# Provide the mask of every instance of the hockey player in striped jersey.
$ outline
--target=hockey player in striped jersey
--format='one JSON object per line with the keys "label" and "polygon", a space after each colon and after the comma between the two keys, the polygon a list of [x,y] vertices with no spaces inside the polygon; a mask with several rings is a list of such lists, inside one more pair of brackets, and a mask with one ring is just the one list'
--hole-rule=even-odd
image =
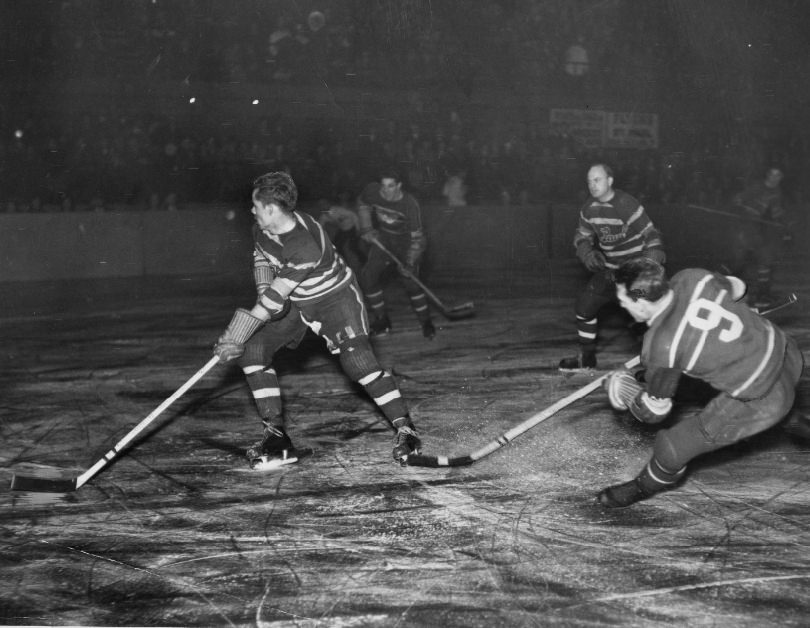
{"label": "hockey player in striped jersey", "polygon": [[[393,260],[373,242],[377,240],[397,257],[414,276],[418,276],[420,263],[427,245],[427,241],[423,228],[419,203],[413,195],[402,190],[401,176],[393,169],[381,171],[379,180],[368,184],[357,198],[360,236],[370,244],[366,262],[360,273],[359,281],[374,317],[371,323],[372,335],[380,335],[390,332],[391,322],[387,312],[381,279],[387,268],[393,264]],[[403,274],[402,281],[425,338],[432,339],[435,335],[435,328],[432,322],[426,295],[421,286]]]}
{"label": "hockey player in striped jersey", "polygon": [[587,175],[587,182],[591,197],[581,210],[573,242],[577,256],[592,276],[576,301],[575,314],[579,346],[578,355],[562,359],[558,367],[565,372],[596,368],[597,324],[597,314],[601,307],[616,299],[613,273],[622,262],[635,257],[646,256],[664,264],[666,257],[661,237],[643,207],[634,197],[613,187],[613,174],[610,167],[602,163],[591,165]]}
{"label": "hockey player in striped jersey", "polygon": [[353,380],[361,384],[393,426],[395,433],[393,456],[399,463],[420,447],[420,441],[394,378],[379,365],[368,337],[368,319],[362,295],[351,270],[337,253],[320,224],[307,214],[295,211],[298,188],[286,172],[271,172],[254,180],[251,212],[255,215],[253,269],[258,297],[252,309],[237,309],[230,323],[215,345],[214,352],[224,362],[235,360],[244,372],[263,424],[263,439],[247,450],[250,467],[268,468],[297,461],[295,450],[286,431],[278,379],[272,364],[273,355],[283,347],[293,348],[301,342],[308,328],[325,340],[328,349],[338,356],[344,372]]}
{"label": "hockey player in striped jersey", "polygon": [[611,405],[618,410],[627,410],[642,423],[658,424],[668,417],[673,405],[672,400],[682,374],[704,382],[720,392],[696,415],[690,416],[657,433],[651,459],[638,476],[631,481],[604,489],[597,498],[604,507],[624,507],[675,486],[684,475],[688,462],[700,455],[717,450],[770,428],[790,413],[796,396],[796,387],[803,368],[803,357],[795,341],[770,321],[757,314],[741,301],[746,291],[745,283],[739,279],[700,269],[685,269],[667,280],[663,266],[650,259],[638,258],[624,263],[615,273],[618,301],[637,321],[648,323],[641,354],[645,383],[641,384],[626,370],[615,371],[606,378],[605,385]]}

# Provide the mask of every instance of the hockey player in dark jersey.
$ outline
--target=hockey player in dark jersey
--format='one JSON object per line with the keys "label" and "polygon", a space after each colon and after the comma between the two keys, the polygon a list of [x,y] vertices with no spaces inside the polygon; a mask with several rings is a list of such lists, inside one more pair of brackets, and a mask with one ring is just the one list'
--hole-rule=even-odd
{"label": "hockey player in dark jersey", "polygon": [[772,286],[773,274],[783,230],[784,211],[780,184],[784,175],[780,168],[772,167],[767,170],[765,178],[751,185],[733,199],[733,203],[741,219],[738,227],[735,231],[733,244],[734,258],[731,264],[731,270],[750,283],[753,293],[750,297],[751,304],[760,309],[767,308],[773,303]]}
{"label": "hockey player in dark jersey", "polygon": [[[381,172],[379,180],[368,184],[358,197],[358,214],[361,237],[370,244],[367,260],[360,274],[359,281],[374,317],[371,323],[372,334],[384,334],[391,330],[391,322],[386,307],[381,280],[383,274],[394,262],[384,251],[374,244],[375,239],[395,255],[413,275],[418,276],[420,263],[427,244],[422,224],[420,205],[414,196],[402,190],[402,179],[393,169]],[[431,340],[435,335],[435,328],[432,322],[426,294],[418,284],[403,274],[401,278],[425,337]]]}
{"label": "hockey player in dark jersey", "polygon": [[673,405],[672,401],[682,374],[706,383],[718,392],[698,414],[688,417],[657,433],[651,459],[638,476],[631,481],[604,489],[598,494],[598,501],[605,507],[624,507],[675,486],[686,472],[687,463],[698,456],[735,443],[775,425],[791,412],[803,366],[803,357],[795,342],[773,323],[759,315],[742,302],[747,288],[742,280],[701,269],[685,269],[667,280],[663,266],[650,259],[638,258],[624,263],[615,273],[618,301],[638,322],[646,322],[649,328],[644,337],[641,355],[645,383],[641,383],[627,370],[614,371],[605,379],[610,404],[617,410],[626,410],[643,423],[658,424],[668,417]]}
{"label": "hockey player in dark jersey", "polygon": [[577,256],[592,276],[576,301],[575,314],[579,345],[578,355],[562,359],[558,367],[565,372],[596,368],[597,314],[602,307],[616,298],[613,272],[626,260],[641,256],[649,257],[663,264],[666,258],[661,237],[643,208],[634,197],[613,187],[613,174],[611,168],[604,164],[598,163],[591,166],[586,177],[591,197],[581,210],[573,242]]}
{"label": "hockey player in dark jersey", "polygon": [[268,468],[297,461],[295,450],[286,431],[278,379],[272,364],[273,355],[283,347],[294,348],[302,339],[308,328],[324,339],[329,350],[338,356],[344,372],[353,380],[362,385],[396,431],[393,453],[395,460],[402,462],[419,448],[420,441],[394,378],[379,365],[368,337],[368,320],[363,298],[352,272],[340,256],[317,221],[305,213],[296,212],[297,187],[286,172],[271,172],[256,179],[253,184],[251,212],[255,215],[253,268],[258,297],[252,310],[237,309],[230,323],[215,345],[214,352],[224,363],[235,359],[244,372],[263,424],[263,439],[247,450],[250,466]]}

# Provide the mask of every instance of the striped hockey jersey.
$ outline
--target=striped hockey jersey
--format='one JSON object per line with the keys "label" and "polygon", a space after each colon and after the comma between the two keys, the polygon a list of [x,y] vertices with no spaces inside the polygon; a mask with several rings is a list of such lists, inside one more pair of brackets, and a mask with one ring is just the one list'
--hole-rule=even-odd
{"label": "striped hockey jersey", "polygon": [[609,201],[603,202],[593,198],[581,209],[578,225],[573,242],[580,260],[584,258],[585,253],[596,247],[605,254],[607,268],[616,269],[626,260],[641,255],[644,251],[654,248],[664,249],[662,239],[643,207],[634,197],[620,190],[614,190],[614,195]]}
{"label": "striped hockey jersey", "polygon": [[254,226],[254,243],[253,266],[259,294],[258,303],[272,314],[279,312],[288,298],[294,302],[314,302],[349,283],[353,276],[352,272],[337,252],[323,229],[317,221],[307,214],[294,212],[297,223],[294,229],[284,234],[275,235]]}
{"label": "striped hockey jersey", "polygon": [[706,382],[718,390],[740,399],[758,398],[767,393],[777,380],[783,364],[787,341],[784,332],[742,303],[734,301],[730,282],[725,276],[702,269],[687,269],[675,274],[670,281],[672,291],[668,305],[648,322],[649,328],[643,339],[642,361],[650,372],[656,369],[673,369]]}

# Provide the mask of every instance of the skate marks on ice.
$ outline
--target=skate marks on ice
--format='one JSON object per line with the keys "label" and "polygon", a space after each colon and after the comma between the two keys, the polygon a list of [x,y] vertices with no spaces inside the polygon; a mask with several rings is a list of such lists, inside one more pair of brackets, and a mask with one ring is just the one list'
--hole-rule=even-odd
{"label": "skate marks on ice", "polygon": [[[366,626],[656,626],[685,625],[800,626],[810,611],[807,577],[810,573],[807,448],[774,431],[695,466],[682,487],[622,511],[605,511],[594,504],[594,495],[603,486],[632,477],[646,461],[655,432],[610,411],[600,390],[577,402],[470,467],[451,469],[400,468],[390,459],[392,434],[361,391],[345,380],[329,355],[315,347],[281,362],[280,377],[294,444],[311,449],[313,455],[270,473],[251,473],[244,462],[244,450],[259,434],[247,391],[237,374],[224,368],[208,375],[139,441],[79,491],[44,504],[0,492],[4,587],[0,592],[3,622],[16,624]],[[43,465],[72,472],[84,469],[200,366],[228,314],[184,330],[181,294],[165,295],[179,322],[171,326],[153,305],[95,331],[104,341],[82,338],[81,360],[72,351],[82,320],[69,320],[63,345],[57,335],[46,344],[24,322],[5,325],[17,363],[3,367],[2,482],[20,465]],[[428,453],[455,454],[469,451],[591,381],[592,376],[556,373],[556,362],[570,350],[570,300],[487,299],[460,286],[445,296],[475,298],[477,318],[442,324],[434,342],[424,340],[404,301],[391,300],[396,332],[375,342],[382,365],[393,369],[410,404]],[[638,347],[620,321],[610,327],[599,367],[621,365]],[[141,345],[135,342],[142,326],[149,333]],[[678,411],[696,411],[687,398]],[[810,322],[803,314],[795,323],[806,329]]]}

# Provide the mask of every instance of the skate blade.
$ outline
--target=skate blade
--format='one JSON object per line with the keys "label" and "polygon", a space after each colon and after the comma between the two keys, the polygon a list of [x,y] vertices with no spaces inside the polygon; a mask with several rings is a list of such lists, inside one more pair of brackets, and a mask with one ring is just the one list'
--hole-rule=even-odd
{"label": "skate blade", "polygon": [[263,456],[251,463],[251,469],[254,471],[271,471],[286,465],[296,463],[299,459],[297,455],[290,455],[285,458],[270,458]]}
{"label": "skate blade", "polygon": [[592,374],[598,370],[594,367],[584,367],[568,368],[558,367],[558,371],[562,373],[573,374]]}

